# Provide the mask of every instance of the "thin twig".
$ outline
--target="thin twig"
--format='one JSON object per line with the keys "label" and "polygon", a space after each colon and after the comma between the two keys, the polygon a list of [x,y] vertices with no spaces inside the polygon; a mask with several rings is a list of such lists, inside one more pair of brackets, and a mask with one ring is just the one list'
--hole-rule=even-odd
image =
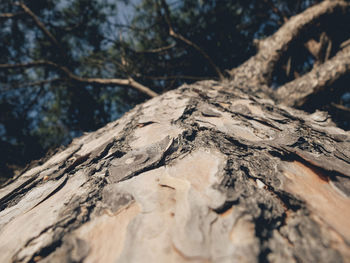
{"label": "thin twig", "polygon": [[16,2],[15,5],[17,5],[21,7],[25,13],[31,17],[37,26],[48,38],[59,50],[61,54],[65,56],[65,54],[62,47],[57,40],[46,27],[34,13],[22,2]]}
{"label": "thin twig", "polygon": [[350,116],[350,108],[346,107],[346,106],[334,103],[331,103],[331,107],[332,106],[337,109],[341,111],[345,112],[349,115],[347,116]]}
{"label": "thin twig", "polygon": [[171,76],[142,76],[143,78],[155,80],[162,80],[177,79],[181,79],[198,80],[206,80],[210,78],[208,77],[198,77],[194,76],[180,75],[175,75]]}
{"label": "thin twig", "polygon": [[137,53],[160,53],[168,50],[174,47],[175,47],[176,44],[175,43],[164,47],[163,47],[147,50],[134,51]]}
{"label": "thin twig", "polygon": [[0,69],[5,69],[26,68],[42,66],[48,66],[57,69],[67,77],[72,80],[80,83],[100,85],[110,85],[129,86],[150,97],[155,97],[159,95],[147,87],[139,83],[129,76],[127,79],[110,78],[112,79],[96,78],[86,78],[78,76],[73,73],[66,67],[57,64],[53,62],[44,60],[36,61],[27,63],[9,64],[0,64]]}
{"label": "thin twig", "polygon": [[116,27],[123,28],[127,29],[132,31],[143,32],[150,30],[154,25],[152,25],[146,28],[142,28],[138,27],[125,24],[117,23],[111,23],[111,25]]}
{"label": "thin twig", "polygon": [[4,13],[0,14],[0,19],[8,19],[18,17],[24,15],[22,14],[26,14],[23,12],[19,12],[15,13]]}
{"label": "thin twig", "polygon": [[220,70],[206,52],[196,44],[183,36],[180,34],[175,32],[172,26],[170,19],[170,11],[168,6],[165,0],[160,0],[165,13],[165,19],[169,28],[169,35],[173,37],[182,41],[188,45],[196,49],[209,63],[215,71],[216,72],[220,79],[224,79],[224,76]]}

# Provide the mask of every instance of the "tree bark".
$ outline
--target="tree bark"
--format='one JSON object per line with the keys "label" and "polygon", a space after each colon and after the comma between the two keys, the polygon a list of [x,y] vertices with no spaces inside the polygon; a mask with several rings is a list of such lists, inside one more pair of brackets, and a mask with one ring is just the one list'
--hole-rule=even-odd
{"label": "tree bark", "polygon": [[[220,81],[203,81],[168,92],[136,107],[120,119],[99,130],[74,140],[70,146],[54,155],[40,165],[29,168],[0,189],[0,262],[265,262],[350,262],[350,133],[336,127],[326,112],[317,111],[312,115],[282,104],[281,94],[274,94],[267,86],[279,55],[272,52],[263,60],[260,50],[257,55],[237,69],[232,70],[233,79]],[[341,13],[350,5],[342,1],[326,1],[289,20],[270,40],[285,43],[286,50],[289,42],[304,29],[304,24],[327,14]],[[328,72],[339,69],[323,66]],[[342,60],[336,55],[335,61]],[[343,69],[339,74],[347,74]]]}

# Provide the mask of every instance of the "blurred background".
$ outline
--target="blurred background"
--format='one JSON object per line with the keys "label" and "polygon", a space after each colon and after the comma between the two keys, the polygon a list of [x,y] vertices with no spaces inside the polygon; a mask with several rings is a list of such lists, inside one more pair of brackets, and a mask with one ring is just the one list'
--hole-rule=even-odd
{"label": "blurred background", "polygon": [[[254,40],[263,38],[272,34],[292,16],[320,1],[307,0],[238,0],[234,1],[224,0],[136,0],[132,1],[112,0],[41,0],[16,2],[8,0],[1,0],[0,8],[0,182],[11,177],[32,161],[39,159],[59,146],[69,144],[72,138],[94,130],[117,118],[148,97],[130,87],[104,83],[87,83],[84,78],[110,79],[115,78],[126,79],[131,78],[159,94],[183,84],[205,79],[219,79],[213,64],[224,74],[225,70],[234,68],[256,53]],[[310,70],[315,60],[304,47],[296,46],[280,66],[271,85],[273,89]],[[350,95],[345,88],[340,92],[330,94],[332,101],[320,101],[318,105],[311,105],[306,110],[312,112],[316,107],[329,111],[340,127],[349,129],[349,110]],[[333,39],[339,38],[343,31],[348,29],[348,25],[340,25],[339,31],[330,30]],[[314,31],[315,37],[319,39],[321,32]],[[169,34],[169,28],[176,32],[176,36]],[[347,80],[336,85],[346,85]],[[212,60],[212,65],[205,56]]]}

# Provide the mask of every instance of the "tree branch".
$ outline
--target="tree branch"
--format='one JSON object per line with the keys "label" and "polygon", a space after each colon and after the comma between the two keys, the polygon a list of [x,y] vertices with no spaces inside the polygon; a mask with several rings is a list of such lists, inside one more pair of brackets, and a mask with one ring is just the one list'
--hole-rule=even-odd
{"label": "tree branch", "polygon": [[275,33],[271,36],[263,40],[260,40],[258,44],[258,53],[238,68],[229,71],[230,75],[235,78],[244,80],[249,79],[255,79],[256,82],[260,84],[270,84],[274,70],[284,54],[288,51],[292,43],[301,38],[302,40],[307,37],[306,31],[312,26],[331,15],[339,14],[340,15],[349,14],[350,4],[341,0],[329,1],[331,0],[325,0],[319,4],[309,8],[300,14],[295,16],[290,19]]}
{"label": "tree branch", "polygon": [[26,13],[22,12],[18,12],[16,13],[4,13],[0,14],[0,19],[9,19],[21,16]]}
{"label": "tree branch", "polygon": [[340,48],[343,48],[341,49],[345,48],[350,45],[350,39],[347,40],[342,43],[341,42]]}
{"label": "tree branch", "polygon": [[165,0],[160,0],[165,13],[165,19],[169,28],[169,35],[183,42],[197,50],[209,63],[214,70],[216,72],[220,79],[224,79],[224,76],[221,71],[216,65],[214,62],[206,52],[196,44],[183,36],[182,35],[175,32],[172,26],[172,24],[170,18],[170,11],[168,6]]}
{"label": "tree branch", "polygon": [[148,50],[134,51],[137,53],[160,53],[168,50],[174,47],[175,47],[176,44],[175,43],[164,47],[162,47]]}
{"label": "tree branch", "polygon": [[348,120],[350,119],[350,108],[346,107],[343,105],[338,104],[334,103],[331,103],[331,108],[332,106],[333,110],[337,111],[337,114],[341,114],[343,117],[344,118]]}
{"label": "tree branch", "polygon": [[21,86],[39,86],[51,83],[53,83],[63,81],[66,79],[62,78],[51,78],[53,79],[41,80],[32,82],[21,84]]}
{"label": "tree branch", "polygon": [[329,59],[332,48],[332,42],[325,32],[322,32],[320,36],[320,40],[316,41],[315,39],[311,39],[304,44],[306,45],[304,45],[308,50],[314,57],[316,61],[315,60],[314,66],[316,66],[320,64]]}
{"label": "tree branch", "polygon": [[49,61],[42,60],[40,61],[36,61],[27,63],[9,64],[0,64],[0,69],[6,69],[27,68],[43,66],[48,66],[57,69],[67,77],[72,80],[81,83],[87,84],[108,85],[129,86],[150,97],[155,97],[159,95],[147,87],[144,86],[136,81],[130,77],[126,79],[110,78],[112,79],[94,78],[84,78],[76,75],[70,71],[67,67],[61,66],[53,62]]}
{"label": "tree branch", "polygon": [[164,80],[181,79],[198,80],[207,80],[210,78],[208,77],[199,77],[195,76],[181,75],[172,75],[170,76],[143,76],[143,78],[155,80]]}
{"label": "tree branch", "polygon": [[[72,80],[82,83],[90,84],[107,85],[112,85],[129,86],[150,97],[154,97],[158,95],[157,93],[139,83],[129,76],[127,79],[119,79],[115,78],[111,79],[95,78],[83,78],[72,73],[67,67],[61,66],[53,62],[49,61],[41,60],[42,61],[28,62],[30,63],[8,64],[0,64],[0,69],[22,68],[26,68],[40,66],[49,66],[55,68],[59,70]],[[50,32],[35,14],[22,2],[17,2],[14,4],[21,7],[26,14],[30,16],[38,27],[59,50],[64,57],[65,55],[63,49],[57,40]]]}
{"label": "tree branch", "polygon": [[311,95],[313,96],[322,91],[328,88],[336,81],[345,75],[350,73],[350,46],[340,51],[331,59],[321,64],[316,67],[311,71],[303,76],[292,81],[279,88],[276,92],[275,96],[278,101],[290,106],[301,107],[305,105]]}
{"label": "tree branch", "polygon": [[268,38],[260,42],[260,48],[264,52],[268,52],[271,57],[271,59],[275,56],[280,58],[283,53],[287,51],[291,43],[304,33],[309,27],[319,21],[323,18],[327,17],[331,14],[340,13],[346,13],[349,9],[349,4],[343,1],[339,0],[332,1],[327,0],[319,4],[309,8],[300,14],[293,17],[278,30],[275,34]]}
{"label": "tree branch", "polygon": [[61,54],[65,56],[65,54],[62,47],[57,40],[45,26],[35,14],[22,2],[16,2],[15,5],[17,5],[21,7],[26,14],[32,18],[34,22],[37,26],[48,38],[52,44],[56,46],[59,50]]}

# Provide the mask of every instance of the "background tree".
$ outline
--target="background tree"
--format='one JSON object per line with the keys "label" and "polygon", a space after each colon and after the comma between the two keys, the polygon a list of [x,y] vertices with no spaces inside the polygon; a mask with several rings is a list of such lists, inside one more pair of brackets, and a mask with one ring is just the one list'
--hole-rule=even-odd
{"label": "background tree", "polygon": [[[82,1],[25,1],[21,2],[3,1],[0,6],[2,13],[0,17],[1,26],[0,69],[1,88],[0,99],[1,109],[0,118],[1,154],[1,176],[10,177],[14,167],[20,167],[32,160],[40,158],[49,149],[53,149],[62,144],[68,144],[72,138],[86,131],[92,131],[117,118],[124,112],[143,100],[186,83],[208,78],[215,79],[229,75],[226,70],[237,66],[256,53],[257,41],[273,33],[293,15],[319,1],[200,1],[196,0],[176,1]],[[333,56],[349,30],[346,23],[332,18],[328,27],[316,28],[305,47],[298,42],[285,54],[268,85],[274,89],[310,70],[312,66]],[[333,88],[338,92],[326,93],[313,103],[306,104],[302,107],[312,112],[318,107],[328,110],[341,127],[348,128],[348,96],[342,96],[347,90],[346,79],[336,82],[344,88]],[[128,10],[125,16],[122,10]]]}

